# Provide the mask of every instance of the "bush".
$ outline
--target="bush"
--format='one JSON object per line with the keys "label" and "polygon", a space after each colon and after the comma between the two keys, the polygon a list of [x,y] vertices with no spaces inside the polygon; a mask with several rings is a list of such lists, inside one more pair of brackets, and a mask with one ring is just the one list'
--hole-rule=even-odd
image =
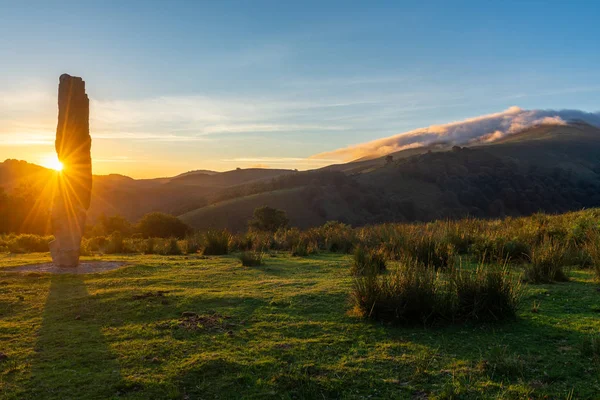
{"label": "bush", "polygon": [[291,255],[297,257],[305,257],[309,255],[318,253],[318,246],[313,242],[308,243],[304,240],[301,240],[298,244],[292,247],[291,251]]}
{"label": "bush", "polygon": [[289,222],[285,211],[266,206],[254,209],[253,219],[249,221],[249,227],[254,230],[263,231],[274,232],[281,228],[285,228]]}
{"label": "bush", "polygon": [[200,238],[196,235],[191,235],[193,236],[188,236],[188,237],[185,242],[186,248],[185,252],[187,253],[185,254],[194,254],[198,253],[201,249],[202,247]]}
{"label": "bush", "polygon": [[362,246],[359,246],[355,248],[351,269],[351,273],[356,276],[376,275],[385,271],[386,269],[386,261],[384,256],[380,252],[366,249]]}
{"label": "bush", "polygon": [[203,255],[224,255],[229,253],[229,249],[231,240],[231,234],[226,230],[213,230],[207,231],[204,235],[204,246]]}
{"label": "bush", "polygon": [[568,276],[564,270],[565,264],[565,249],[556,240],[547,240],[543,242],[532,251],[531,263],[525,267],[523,279],[526,282],[535,284],[546,283],[561,282],[568,281]]}
{"label": "bush", "polygon": [[319,228],[324,239],[324,248],[329,251],[333,252],[348,253],[352,250],[356,241],[357,241],[354,232],[350,226],[336,221],[328,222],[320,228]]}
{"label": "bush", "polygon": [[156,239],[152,237],[150,237],[143,242],[143,248],[142,252],[145,254],[156,254]]}
{"label": "bush", "polygon": [[246,252],[241,253],[238,257],[241,262],[243,266],[251,267],[256,266],[261,266],[263,263],[263,253],[252,251],[244,251]]}
{"label": "bush", "polygon": [[119,231],[116,231],[111,234],[107,245],[105,249],[105,253],[110,254],[114,254],[125,253],[125,247],[123,237]]}
{"label": "bush", "polygon": [[31,234],[22,234],[15,237],[7,243],[8,250],[12,253],[19,253],[42,252],[49,252],[49,242],[53,240],[53,236],[42,236]]}
{"label": "bush", "polygon": [[165,255],[179,255],[183,254],[183,253],[176,238],[171,238],[168,243],[168,244],[166,248]]}
{"label": "bush", "polygon": [[169,238],[173,237],[182,239],[193,230],[186,224],[173,215],[158,212],[154,212],[145,215],[139,222],[137,226],[138,232],[145,238],[155,237],[160,238]]}

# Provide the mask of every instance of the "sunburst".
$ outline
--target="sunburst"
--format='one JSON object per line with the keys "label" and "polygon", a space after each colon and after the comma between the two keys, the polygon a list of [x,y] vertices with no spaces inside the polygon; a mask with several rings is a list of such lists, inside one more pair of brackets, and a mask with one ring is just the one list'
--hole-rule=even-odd
{"label": "sunburst", "polygon": [[51,155],[44,157],[41,161],[41,165],[47,168],[57,171],[62,171],[64,166],[63,165],[56,155]]}

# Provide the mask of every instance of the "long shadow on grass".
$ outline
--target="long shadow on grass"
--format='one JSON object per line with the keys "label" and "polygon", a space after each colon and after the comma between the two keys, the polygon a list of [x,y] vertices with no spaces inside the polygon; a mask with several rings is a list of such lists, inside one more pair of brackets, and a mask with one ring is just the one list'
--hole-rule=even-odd
{"label": "long shadow on grass", "polygon": [[117,393],[117,386],[122,380],[118,363],[115,356],[111,352],[103,335],[95,314],[98,310],[94,305],[95,300],[89,296],[82,277],[75,275],[54,275],[51,280],[51,284],[44,311],[42,323],[35,348],[36,354],[32,362],[31,386],[33,391],[24,394],[22,398],[35,398],[54,399],[77,398],[96,399],[109,398]]}

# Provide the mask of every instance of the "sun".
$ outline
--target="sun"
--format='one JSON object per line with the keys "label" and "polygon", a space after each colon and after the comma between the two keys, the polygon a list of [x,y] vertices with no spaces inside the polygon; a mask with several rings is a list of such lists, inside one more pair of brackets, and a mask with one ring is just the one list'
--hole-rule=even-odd
{"label": "sun", "polygon": [[63,169],[63,165],[56,155],[52,155],[54,156],[49,156],[45,157],[42,161],[42,166],[46,167],[47,168],[52,169],[56,171],[62,171]]}

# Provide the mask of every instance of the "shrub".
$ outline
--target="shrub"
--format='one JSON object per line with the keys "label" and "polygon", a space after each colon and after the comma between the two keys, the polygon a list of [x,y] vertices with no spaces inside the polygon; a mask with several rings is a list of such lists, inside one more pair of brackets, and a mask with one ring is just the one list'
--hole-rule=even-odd
{"label": "shrub", "polygon": [[119,231],[116,231],[111,234],[107,245],[105,251],[108,254],[114,254],[125,253],[125,249],[123,237]]}
{"label": "shrub", "polygon": [[318,246],[314,243],[310,242],[309,244],[306,240],[301,240],[298,244],[292,247],[291,251],[291,255],[297,257],[305,257],[309,255],[318,253]]}
{"label": "shrub", "polygon": [[261,266],[263,263],[263,253],[252,251],[246,251],[241,253],[238,257],[244,267],[245,266],[251,267],[254,266]]}
{"label": "shrub", "polygon": [[41,252],[45,252],[49,251],[49,242],[53,240],[53,236],[42,236],[31,234],[22,234],[15,237],[7,243],[7,247],[11,253],[20,253]]}
{"label": "shrub", "polygon": [[213,230],[207,231],[204,235],[204,246],[203,255],[224,255],[229,253],[229,249],[231,240],[231,234],[226,230]]}
{"label": "shrub", "polygon": [[104,236],[98,236],[87,239],[86,244],[87,250],[91,252],[93,252],[104,251],[105,247],[107,246],[109,242],[109,238],[108,238]]}
{"label": "shrub", "polygon": [[198,253],[201,249],[202,248],[201,243],[201,238],[196,235],[192,235],[187,237],[185,241],[185,250],[186,254],[193,254]]}
{"label": "shrub", "polygon": [[138,232],[145,238],[153,237],[164,238],[177,237],[175,238],[183,239],[187,234],[191,232],[191,228],[186,224],[173,215],[158,212],[154,212],[145,215],[139,222],[137,226]]}
{"label": "shrub", "polygon": [[352,249],[356,240],[355,234],[350,226],[336,221],[329,221],[319,229],[323,239],[325,249],[332,252],[349,253]]}
{"label": "shrub", "polygon": [[177,239],[172,237],[169,241],[167,246],[165,250],[165,255],[179,255],[183,254],[183,253]]}
{"label": "shrub", "polygon": [[521,286],[517,283],[513,284],[508,269],[496,267],[485,267],[481,264],[476,271],[458,269],[451,274],[450,282],[455,304],[453,312],[454,318],[461,320],[476,320],[480,321],[509,319],[515,317],[521,297]]}
{"label": "shrub", "polygon": [[351,269],[351,273],[356,276],[375,275],[384,272],[386,269],[386,261],[384,256],[380,252],[366,249],[362,246],[355,247]]}
{"label": "shrub", "polygon": [[266,206],[265,206],[254,209],[253,219],[249,221],[249,227],[254,230],[263,231],[274,232],[281,228],[285,228],[289,222],[285,211]]}
{"label": "shrub", "polygon": [[547,240],[543,242],[532,251],[531,263],[525,267],[523,279],[527,282],[537,284],[544,283],[563,282],[568,280],[568,276],[564,270],[565,264],[564,247],[554,240]]}
{"label": "shrub", "polygon": [[142,250],[144,254],[156,254],[156,239],[152,237],[151,237],[142,242],[144,243],[143,250]]}

